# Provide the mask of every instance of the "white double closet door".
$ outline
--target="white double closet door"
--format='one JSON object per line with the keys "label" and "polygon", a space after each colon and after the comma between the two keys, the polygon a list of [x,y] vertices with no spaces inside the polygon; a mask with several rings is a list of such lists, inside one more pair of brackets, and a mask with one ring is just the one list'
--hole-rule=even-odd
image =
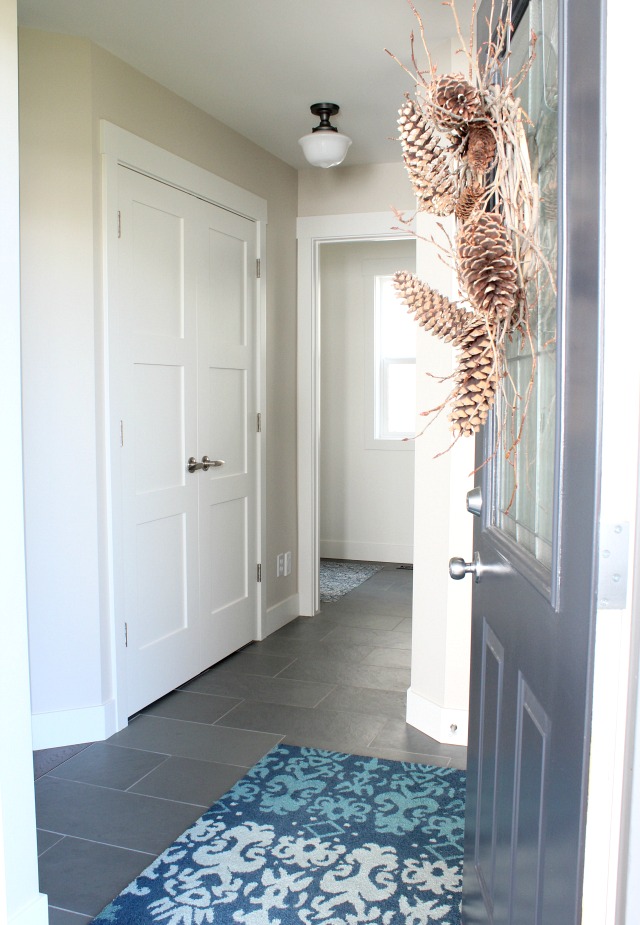
{"label": "white double closet door", "polygon": [[[124,167],[119,167],[119,204],[117,356],[115,392],[121,419],[119,528],[116,532],[116,572],[120,577],[119,607],[126,639],[127,715],[134,713],[255,638],[256,620],[256,435],[255,372],[256,228],[252,221]],[[208,457],[217,464],[205,470],[201,458]],[[190,457],[200,465],[189,472]]]}

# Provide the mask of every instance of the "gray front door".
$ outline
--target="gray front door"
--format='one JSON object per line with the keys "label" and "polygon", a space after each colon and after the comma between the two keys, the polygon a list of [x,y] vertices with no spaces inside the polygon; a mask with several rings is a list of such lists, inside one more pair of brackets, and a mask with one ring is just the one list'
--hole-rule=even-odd
{"label": "gray front door", "polygon": [[[513,39],[512,57],[525,53],[532,28],[538,35],[536,62],[522,94],[532,121],[528,141],[540,182],[543,244],[558,279],[558,296],[539,304],[536,322],[538,369],[515,470],[500,452],[481,470],[482,510],[475,523],[475,550],[479,557],[474,580],[468,786],[463,902],[464,925],[573,925],[580,921],[592,678],[599,463],[601,242],[602,38],[603,0],[533,0],[514,6],[514,18],[521,18]],[[516,388],[524,386],[530,377],[530,357],[514,343],[509,372]],[[493,452],[495,433],[488,432],[477,457],[481,463]],[[485,23],[484,3],[477,21]]]}

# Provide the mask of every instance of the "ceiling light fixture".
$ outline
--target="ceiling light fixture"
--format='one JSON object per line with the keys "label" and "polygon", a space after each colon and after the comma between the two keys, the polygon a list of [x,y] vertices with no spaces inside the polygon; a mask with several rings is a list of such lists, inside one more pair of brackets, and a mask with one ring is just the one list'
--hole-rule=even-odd
{"label": "ceiling light fixture", "polygon": [[299,139],[299,143],[302,147],[307,161],[314,166],[327,168],[339,165],[344,159],[348,149],[352,142],[348,136],[338,133],[337,128],[330,123],[330,117],[336,115],[339,111],[339,106],[334,103],[315,103],[309,108],[312,114],[320,117],[320,124],[313,128],[311,133],[306,135]]}

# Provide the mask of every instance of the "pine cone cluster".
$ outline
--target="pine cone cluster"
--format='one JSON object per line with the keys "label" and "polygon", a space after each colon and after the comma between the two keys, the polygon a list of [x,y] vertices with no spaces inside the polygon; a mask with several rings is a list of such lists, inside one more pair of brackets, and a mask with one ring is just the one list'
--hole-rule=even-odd
{"label": "pine cone cluster", "polygon": [[476,433],[488,417],[504,369],[495,344],[517,327],[522,294],[511,236],[499,211],[487,213],[487,202],[491,195],[491,169],[496,163],[498,130],[497,103],[519,105],[508,94],[497,96],[492,86],[479,89],[458,73],[435,77],[427,87],[423,83],[419,100],[407,98],[399,113],[398,125],[404,160],[420,210],[440,216],[454,213],[457,221],[457,243],[454,257],[460,286],[468,301],[470,311],[444,297],[410,273],[397,273],[394,282],[400,296],[421,326],[442,340],[452,343],[459,351],[455,385],[446,403],[452,431],[456,436]]}
{"label": "pine cone cluster", "polygon": [[485,176],[495,160],[496,142],[490,118],[484,110],[482,94],[459,74],[443,76],[433,81],[421,101],[407,97],[399,111],[398,132],[404,163],[417,199],[419,210],[442,216],[456,212],[468,218],[472,210],[470,189],[483,188]]}

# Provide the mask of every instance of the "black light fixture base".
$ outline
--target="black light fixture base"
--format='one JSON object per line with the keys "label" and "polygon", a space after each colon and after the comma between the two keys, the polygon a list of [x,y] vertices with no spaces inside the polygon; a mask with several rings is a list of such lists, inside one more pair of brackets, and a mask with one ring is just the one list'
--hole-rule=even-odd
{"label": "black light fixture base", "polygon": [[339,112],[340,108],[336,103],[315,103],[310,106],[310,110],[312,114],[320,117],[320,124],[312,129],[313,132],[322,131],[338,131],[336,127],[330,124],[330,117],[335,115]]}

